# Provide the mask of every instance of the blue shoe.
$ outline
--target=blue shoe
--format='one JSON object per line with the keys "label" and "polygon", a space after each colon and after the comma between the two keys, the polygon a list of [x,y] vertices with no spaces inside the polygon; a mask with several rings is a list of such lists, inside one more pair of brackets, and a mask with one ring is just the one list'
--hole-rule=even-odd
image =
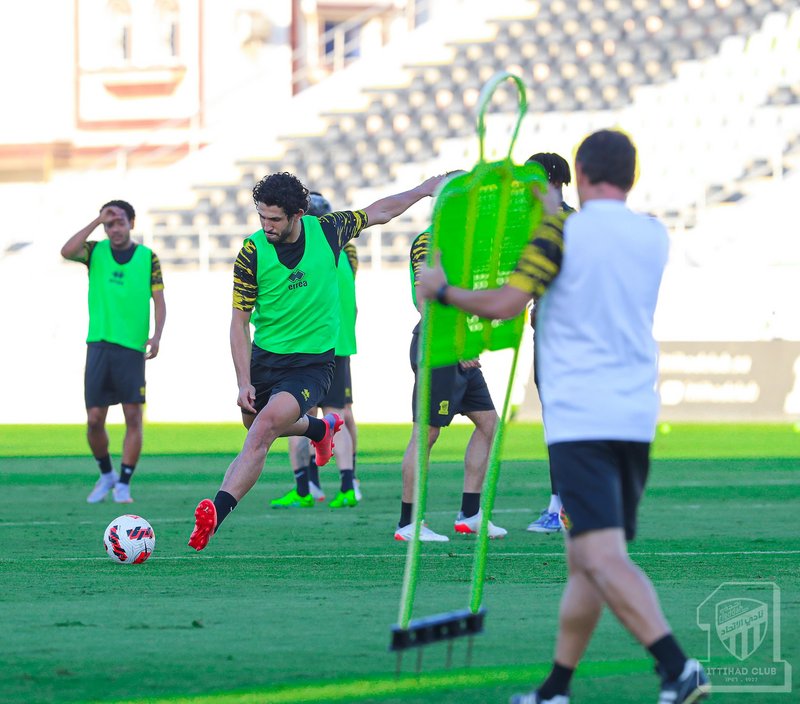
{"label": "blue shoe", "polygon": [[527,531],[541,533],[556,533],[562,531],[562,527],[559,521],[559,516],[557,512],[553,512],[551,513],[544,509],[541,513],[540,517],[528,525]]}
{"label": "blue shoe", "polygon": [[546,700],[541,698],[537,690],[527,693],[513,695],[509,701],[509,704],[569,704],[569,695],[558,695]]}

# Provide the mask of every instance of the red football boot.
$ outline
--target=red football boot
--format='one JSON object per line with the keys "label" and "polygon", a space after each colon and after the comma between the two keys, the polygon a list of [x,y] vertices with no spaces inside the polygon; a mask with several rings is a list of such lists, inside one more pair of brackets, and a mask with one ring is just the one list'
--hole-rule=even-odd
{"label": "red football boot", "polygon": [[195,511],[195,527],[188,542],[188,545],[198,551],[204,549],[207,545],[217,526],[217,514],[216,509],[213,503],[210,499],[204,499],[198,505]]}
{"label": "red football boot", "polygon": [[316,464],[321,467],[327,464],[333,455],[333,449],[335,446],[333,440],[334,436],[345,422],[337,413],[332,413],[324,416],[323,419],[326,425],[324,437],[318,442],[310,441],[315,450]]}

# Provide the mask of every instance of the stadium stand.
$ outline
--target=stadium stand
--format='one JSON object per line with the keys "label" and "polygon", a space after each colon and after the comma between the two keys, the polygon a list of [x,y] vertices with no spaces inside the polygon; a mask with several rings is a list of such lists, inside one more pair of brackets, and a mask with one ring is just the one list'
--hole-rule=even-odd
{"label": "stadium stand", "polygon": [[[235,183],[194,186],[197,204],[185,209],[152,210],[154,246],[175,237],[201,242],[193,263],[189,250],[176,247],[168,265],[229,266],[234,248],[224,236],[245,235],[255,227],[249,190],[256,179],[269,171],[292,170],[340,207],[352,207],[401,177],[405,163],[436,163],[447,169],[474,154],[474,108],[483,82],[497,70],[517,71],[531,87],[532,114],[525,126],[526,144],[569,152],[577,135],[600,124],[638,125],[634,134],[648,169],[639,183],[637,206],[661,216],[673,230],[694,227],[699,209],[734,199],[749,178],[767,173],[774,163],[774,126],[780,123],[785,160],[800,131],[795,115],[797,104],[799,10],[785,15],[795,5],[787,0],[583,0],[523,3],[525,14],[490,21],[488,37],[447,43],[450,60],[404,64],[401,68],[409,79],[402,85],[364,87],[362,107],[334,106],[320,113],[322,133],[281,136],[282,155],[244,158],[235,163],[242,177]],[[509,133],[517,100],[513,91],[500,89],[493,105],[499,137]],[[405,218],[393,226],[397,239],[381,248],[385,264],[403,260],[402,242],[423,224]],[[360,244],[368,264],[376,249]],[[709,99],[701,104],[695,99],[699,88]]]}

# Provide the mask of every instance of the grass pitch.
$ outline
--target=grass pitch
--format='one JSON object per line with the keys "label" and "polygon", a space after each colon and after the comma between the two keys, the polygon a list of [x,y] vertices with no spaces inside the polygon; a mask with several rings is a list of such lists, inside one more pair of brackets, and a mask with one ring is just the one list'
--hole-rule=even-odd
{"label": "grass pitch", "polygon": [[[414,650],[404,656],[402,676],[395,677],[396,656],[388,652],[389,628],[396,621],[407,546],[391,539],[400,504],[400,458],[411,429],[404,426],[362,426],[358,471],[366,499],[355,509],[332,511],[323,503],[310,510],[274,511],[265,506],[293,484],[283,442],[269,456],[263,477],[201,554],[186,547],[197,500],[214,495],[229,462],[241,446],[244,431],[234,426],[147,426],[145,453],[132,483],[135,505],[84,503],[97,472],[85,446],[82,427],[0,427],[0,625],[0,702],[63,702],[382,702],[475,704],[506,701],[511,692],[527,689],[547,671],[553,648],[558,603],[565,578],[562,538],[525,532],[526,525],[545,504],[550,489],[540,427],[509,425],[494,521],[510,530],[507,540],[491,542],[484,602],[488,610],[485,633],[474,640],[471,668],[466,668],[467,642],[455,641],[450,670],[445,643],[426,648],[418,676]],[[777,583],[782,594],[782,659],[800,663],[800,540],[797,517],[800,506],[800,436],[789,425],[777,426],[675,426],[658,436],[651,482],[640,512],[640,536],[630,547],[634,558],[653,579],[667,615],[686,650],[703,658],[707,636],[696,623],[696,609],[722,582]],[[573,683],[575,703],[656,701],[658,687],[647,656],[612,617],[605,615]],[[453,535],[449,544],[424,544],[414,617],[467,607],[474,541]],[[449,533],[459,505],[466,426],[445,430],[432,456],[428,522],[435,530]],[[158,542],[152,559],[140,566],[115,565],[104,555],[101,533],[112,518],[124,512],[140,513],[153,524]],[[789,702],[794,695],[758,694],[719,695],[723,702]],[[335,468],[322,473],[324,488],[332,495],[338,483]],[[122,429],[112,428],[112,447],[119,448]]]}

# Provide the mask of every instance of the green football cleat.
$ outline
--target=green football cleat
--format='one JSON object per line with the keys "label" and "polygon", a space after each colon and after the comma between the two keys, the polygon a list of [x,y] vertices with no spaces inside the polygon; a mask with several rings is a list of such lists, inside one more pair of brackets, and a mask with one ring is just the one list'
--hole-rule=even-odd
{"label": "green football cleat", "polygon": [[330,508],[335,508],[333,509],[348,507],[354,507],[358,505],[358,501],[356,498],[354,490],[351,489],[345,492],[339,491],[336,496],[329,504]]}
{"label": "green football cleat", "polygon": [[273,500],[269,503],[271,508],[313,508],[315,503],[314,498],[311,494],[304,496],[298,494],[296,489],[292,489],[283,496]]}

